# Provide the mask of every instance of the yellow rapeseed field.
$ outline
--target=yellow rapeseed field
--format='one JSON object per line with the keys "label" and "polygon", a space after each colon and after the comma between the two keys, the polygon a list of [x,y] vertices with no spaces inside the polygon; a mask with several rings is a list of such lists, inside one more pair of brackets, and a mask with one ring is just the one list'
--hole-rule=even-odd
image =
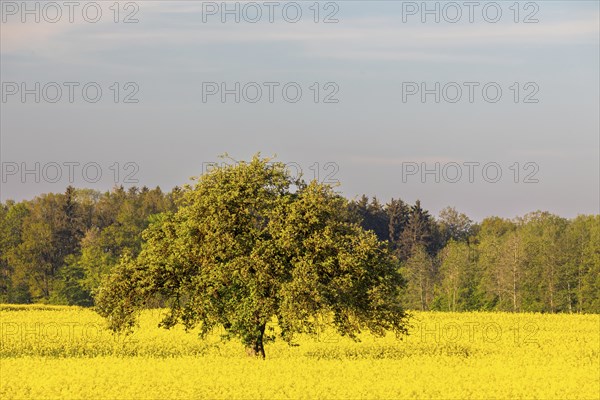
{"label": "yellow rapeseed field", "polygon": [[114,337],[104,328],[105,322],[91,310],[74,307],[0,305],[0,399],[112,399],[217,398],[221,399],[274,398],[398,399],[417,398],[463,399],[600,399],[600,315],[414,312],[409,336],[400,341],[393,335],[378,339],[364,333],[359,344],[325,330],[316,338],[298,337],[297,346],[291,347],[281,341],[267,344],[267,360],[248,358],[241,344],[234,342],[220,342],[220,331],[203,341],[179,327],[168,331],[157,327],[162,310],[143,311],[139,328],[129,337]]}

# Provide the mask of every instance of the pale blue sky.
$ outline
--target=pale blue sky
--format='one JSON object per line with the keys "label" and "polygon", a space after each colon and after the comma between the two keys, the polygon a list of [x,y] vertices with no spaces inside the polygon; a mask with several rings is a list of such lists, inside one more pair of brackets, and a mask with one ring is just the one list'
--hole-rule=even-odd
{"label": "pale blue sky", "polygon": [[[201,174],[203,162],[215,161],[223,151],[241,160],[257,152],[301,165],[308,177],[312,176],[311,164],[320,163],[321,178],[327,174],[323,166],[330,161],[340,166],[335,177],[341,181],[340,190],[349,198],[364,193],[386,200],[396,196],[410,202],[418,199],[435,214],[449,204],[478,220],[488,215],[511,217],[541,208],[565,216],[599,212],[599,7],[596,1],[538,1],[537,23],[513,23],[512,2],[498,2],[504,14],[498,23],[487,23],[476,9],[473,24],[464,16],[459,23],[420,21],[418,14],[401,17],[409,2],[379,1],[339,1],[336,24],[313,23],[309,2],[300,2],[304,15],[297,24],[287,23],[276,10],[274,23],[223,22],[211,15],[203,23],[202,2],[137,1],[139,24],[114,24],[109,2],[101,2],[104,16],[97,24],[86,23],[77,12],[75,23],[20,22],[18,17],[4,13],[0,34],[2,83],[97,82],[104,89],[101,101],[90,105],[76,94],[75,102],[34,103],[31,95],[24,104],[16,94],[1,104],[1,158],[4,166],[39,163],[96,162],[102,167],[103,177],[95,184],[84,182],[77,168],[74,185],[107,190],[113,185],[111,164],[133,162],[140,166],[136,176],[140,185],[159,186],[166,190],[187,182],[190,176]],[[302,100],[292,105],[276,94],[275,102],[235,103],[231,95],[225,105],[215,96],[202,103],[202,82],[242,82],[297,82],[303,90]],[[418,102],[418,95],[402,102],[402,83],[497,82],[504,94],[498,103],[487,103],[476,90],[474,102]],[[431,175],[424,184],[418,176],[401,179],[406,163],[424,163],[433,169],[434,163],[498,162],[504,175],[498,183],[486,183],[477,167],[473,184],[464,176],[458,183],[436,182]],[[25,181],[12,174],[2,183],[1,200],[29,198],[47,191],[63,191],[68,182],[66,176],[57,183]],[[113,103],[109,87],[114,82],[135,82],[139,87],[138,104]],[[339,88],[337,105],[312,102],[311,83],[335,82]],[[511,84],[536,82],[538,104],[513,103]],[[522,182],[525,162],[538,164],[537,183],[514,183],[511,165],[520,162]],[[521,10],[520,19],[534,9]]]}

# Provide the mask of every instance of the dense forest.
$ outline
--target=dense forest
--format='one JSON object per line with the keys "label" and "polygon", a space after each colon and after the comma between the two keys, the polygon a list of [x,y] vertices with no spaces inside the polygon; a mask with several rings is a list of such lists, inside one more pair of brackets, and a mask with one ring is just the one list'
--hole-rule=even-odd
{"label": "dense forest", "polygon": [[[570,220],[550,213],[537,211],[515,219],[489,217],[477,224],[451,207],[444,209],[436,219],[416,201],[413,205],[396,198],[383,205],[376,198],[362,197],[350,202],[349,210],[342,210],[355,222],[372,231],[394,251],[401,263],[401,271],[406,281],[404,304],[407,309],[460,311],[471,310],[600,313],[600,215],[582,215]],[[134,256],[141,252],[142,232],[159,213],[176,211],[183,189],[176,188],[167,194],[159,189],[115,187],[112,191],[103,193],[93,190],[68,187],[64,193],[42,195],[30,200],[20,202],[8,201],[0,205],[0,303],[30,303],[35,302],[89,306],[94,305],[94,295],[103,277],[117,264],[120,257],[126,254]]]}

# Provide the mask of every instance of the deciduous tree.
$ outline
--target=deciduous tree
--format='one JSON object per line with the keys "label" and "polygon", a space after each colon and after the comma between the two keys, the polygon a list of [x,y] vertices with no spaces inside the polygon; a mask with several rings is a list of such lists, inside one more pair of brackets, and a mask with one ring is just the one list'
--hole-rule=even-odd
{"label": "deciduous tree", "polygon": [[363,328],[381,336],[388,330],[405,334],[407,317],[399,301],[399,291],[403,283],[396,260],[374,234],[349,221],[347,201],[326,185],[293,181],[283,164],[255,156],[251,161],[222,166],[201,177],[195,186],[184,189],[178,212],[159,215],[144,233],[143,249],[137,258],[125,257],[108,277],[96,298],[98,312],[107,318],[112,329],[119,330],[134,326],[136,312],[157,294],[168,300],[169,311],[161,324],[167,328],[181,322],[187,329],[199,325],[201,334],[205,335],[218,325],[223,326],[229,336],[240,339],[252,354],[264,357],[267,324],[275,318],[281,329],[281,336],[290,343],[295,333],[316,334],[319,317],[331,316],[333,325],[341,334],[354,338]]}

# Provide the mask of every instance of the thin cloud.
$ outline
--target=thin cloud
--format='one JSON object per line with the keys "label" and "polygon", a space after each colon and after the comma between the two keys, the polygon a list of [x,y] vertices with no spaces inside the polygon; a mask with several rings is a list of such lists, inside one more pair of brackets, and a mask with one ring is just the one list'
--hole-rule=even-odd
{"label": "thin cloud", "polygon": [[430,155],[406,157],[383,157],[379,156],[375,157],[355,155],[350,157],[351,162],[361,165],[382,166],[401,166],[407,163],[415,163],[419,164],[424,163],[430,166],[436,163],[456,163],[461,164],[467,160],[464,160],[450,157]]}
{"label": "thin cloud", "polygon": [[[98,24],[81,23],[35,24],[7,23],[2,26],[2,54],[20,54],[25,52],[49,59],[66,56],[70,53],[80,54],[133,46],[189,46],[237,44],[241,45],[277,42],[295,44],[294,54],[308,57],[380,60],[414,60],[450,62],[515,62],[504,57],[480,56],[481,47],[487,48],[491,45],[549,45],[577,43],[598,43],[598,15],[567,21],[548,21],[537,24],[470,24],[456,25],[402,24],[394,17],[344,19],[342,24],[315,24],[311,21],[305,21],[295,24],[284,23],[234,24],[202,23],[199,15],[197,20],[176,12],[172,8],[168,17],[158,18],[165,10],[165,6],[154,5],[149,8],[144,4],[144,16],[150,22],[129,25],[126,30],[106,18]],[[456,53],[455,49],[462,49],[461,53]]]}

